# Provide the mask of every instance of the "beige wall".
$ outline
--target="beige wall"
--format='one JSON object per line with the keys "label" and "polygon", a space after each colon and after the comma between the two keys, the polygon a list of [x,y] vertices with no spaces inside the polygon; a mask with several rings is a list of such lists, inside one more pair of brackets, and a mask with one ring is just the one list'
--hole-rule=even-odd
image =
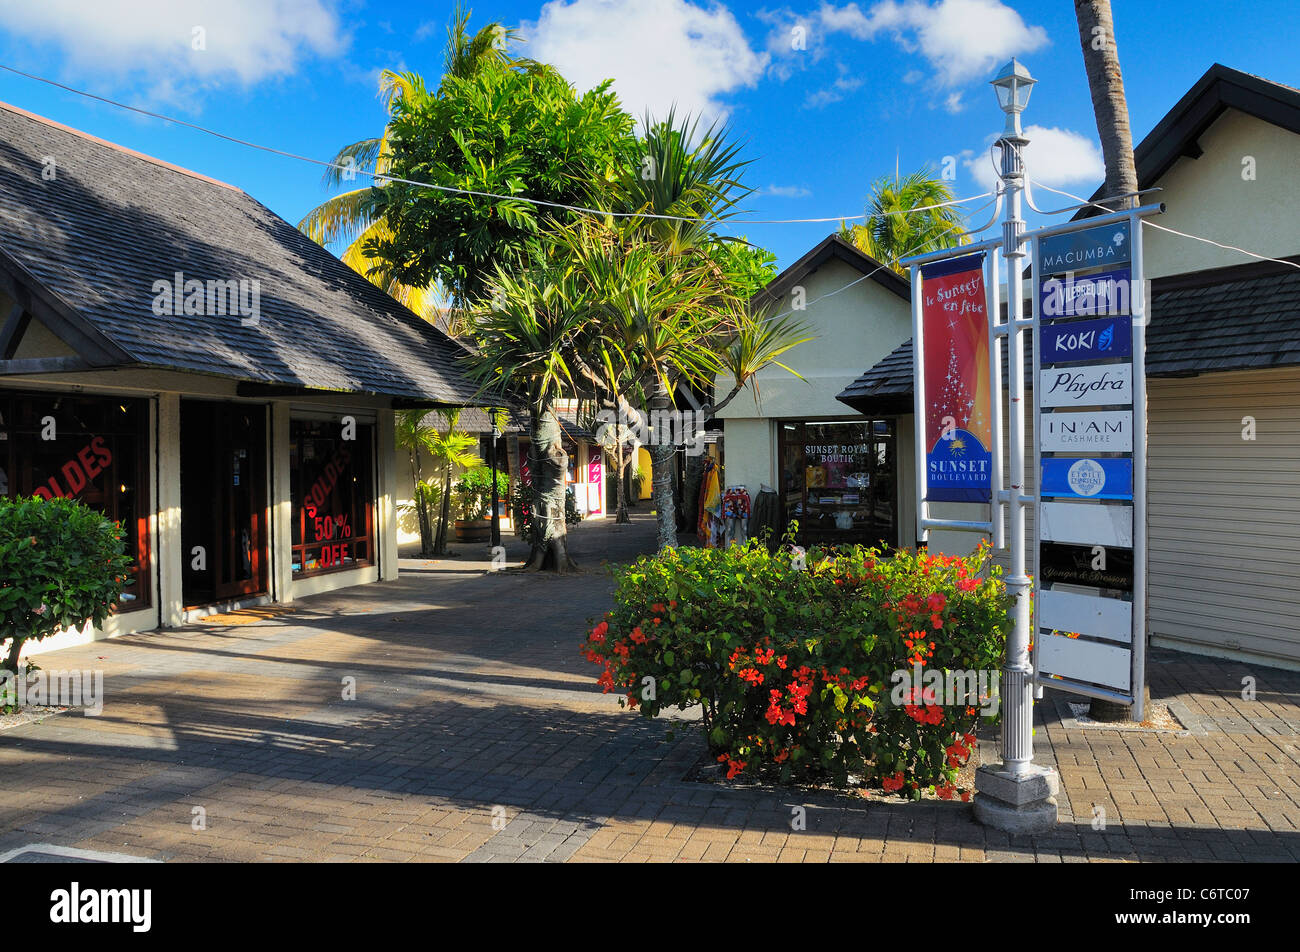
{"label": "beige wall", "polygon": [[[1196,159],[1181,156],[1157,183],[1164,191],[1143,198],[1148,203],[1164,201],[1167,211],[1151,220],[1157,224],[1272,257],[1300,254],[1300,187],[1300,136],[1235,110],[1227,110],[1199,139],[1203,155]],[[1147,278],[1249,263],[1253,258],[1147,227],[1143,231]],[[1254,158],[1255,179],[1243,179],[1243,158]]]}
{"label": "beige wall", "polygon": [[[843,288],[863,277],[861,272],[834,258],[812,273],[803,284],[809,306],[801,315],[815,338],[796,347],[781,359],[804,377],[803,381],[778,368],[767,368],[717,416],[725,421],[725,484],[744,484],[754,495],[762,482],[777,488],[776,436],[772,420],[853,419],[857,414],[835,398],[865,370],[887,355],[911,335],[910,303],[869,278],[837,294],[812,304],[817,298]],[[728,392],[731,385],[720,377],[717,386],[719,398]]]}

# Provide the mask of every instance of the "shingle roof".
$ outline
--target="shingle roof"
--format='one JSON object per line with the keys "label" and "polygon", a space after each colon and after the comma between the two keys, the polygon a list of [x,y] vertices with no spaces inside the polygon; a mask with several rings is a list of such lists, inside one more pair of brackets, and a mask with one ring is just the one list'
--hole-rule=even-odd
{"label": "shingle roof", "polygon": [[[1151,188],[1180,157],[1199,158],[1203,153],[1198,141],[1208,128],[1228,109],[1234,109],[1296,133],[1300,133],[1300,89],[1215,63],[1201,77],[1155,126],[1133,150],[1139,189]],[[1097,208],[1085,207],[1072,216],[1077,219],[1102,214]],[[1090,200],[1098,201],[1104,190],[1104,185],[1093,193]],[[1147,201],[1158,200],[1158,196],[1150,196]]]}
{"label": "shingle roof", "polygon": [[[486,402],[473,397],[477,389],[456,366],[465,351],[241,190],[99,140],[0,103],[0,275],[8,286],[25,288],[65,316],[77,339],[105,344],[96,365],[138,365],[208,374],[261,384],[379,394],[415,401],[457,404]],[[173,281],[177,271],[187,279],[259,282],[260,323],[244,328],[238,316],[157,316],[153,310],[155,281]],[[41,176],[47,167],[55,170],[52,181]]]}
{"label": "shingle roof", "polygon": [[843,262],[906,300],[910,300],[909,283],[906,279],[833,232],[754,295],[756,305],[783,299],[793,287],[801,283],[814,271],[830,260],[835,259]]}
{"label": "shingle roof", "polygon": [[[1147,328],[1146,375],[1173,378],[1208,372],[1300,366],[1300,269],[1264,262],[1157,279],[1152,286],[1151,320]],[[847,387],[837,398],[862,413],[907,413],[912,411],[913,387],[912,342],[910,338]],[[1032,387],[1030,339],[1026,340],[1026,385]]]}

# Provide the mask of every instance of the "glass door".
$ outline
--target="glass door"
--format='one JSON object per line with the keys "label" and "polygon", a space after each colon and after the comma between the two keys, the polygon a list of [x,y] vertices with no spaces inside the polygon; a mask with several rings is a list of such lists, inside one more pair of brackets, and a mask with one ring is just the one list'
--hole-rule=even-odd
{"label": "glass door", "polygon": [[266,406],[185,400],[181,405],[181,487],[182,491],[183,599],[187,608],[266,593],[268,589],[268,541],[266,450]]}

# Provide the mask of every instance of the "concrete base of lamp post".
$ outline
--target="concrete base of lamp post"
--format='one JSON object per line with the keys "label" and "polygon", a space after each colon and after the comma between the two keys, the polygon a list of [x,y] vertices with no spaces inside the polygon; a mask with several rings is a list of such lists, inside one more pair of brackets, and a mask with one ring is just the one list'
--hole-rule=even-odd
{"label": "concrete base of lamp post", "polygon": [[1059,776],[1053,768],[1031,764],[1029,771],[1019,776],[1014,776],[1001,764],[979,767],[976,772],[976,795],[973,802],[975,817],[982,824],[1008,833],[1033,834],[1048,832],[1056,827],[1058,816],[1056,797],[1059,792]]}

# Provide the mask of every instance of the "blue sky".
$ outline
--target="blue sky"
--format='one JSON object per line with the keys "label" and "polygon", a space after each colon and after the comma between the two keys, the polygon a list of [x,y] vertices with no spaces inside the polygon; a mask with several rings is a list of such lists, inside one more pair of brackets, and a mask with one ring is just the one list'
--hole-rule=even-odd
{"label": "blue sky", "polygon": [[[766,5],[679,0],[476,0],[472,26],[496,20],[522,29],[528,40],[524,52],[554,64],[581,88],[609,76],[630,111],[662,113],[671,104],[729,120],[752,162],[747,182],[761,190],[746,203],[755,218],[806,218],[859,214],[873,178],[926,165],[955,169],[955,192],[966,197],[987,190],[990,167],[984,151],[1003,121],[986,81],[1011,54],[1022,58],[1038,80],[1025,121],[1034,142],[1027,157],[1033,177],[1083,195],[1099,184],[1103,172],[1070,0],[904,0]],[[285,150],[325,159],[347,142],[378,133],[384,120],[375,84],[379,68],[410,69],[436,78],[451,3],[350,0],[43,0],[38,4],[0,4],[0,63]],[[1300,4],[1285,0],[1227,4],[1205,0],[1115,0],[1116,29],[1136,142],[1215,61],[1288,84],[1300,85],[1294,38],[1300,34]],[[0,72],[0,100],[238,186],[293,223],[325,196],[318,167],[246,149]],[[739,229],[790,264],[830,231],[833,225],[753,225]],[[1039,205],[1053,208],[1066,200],[1040,194]]]}

